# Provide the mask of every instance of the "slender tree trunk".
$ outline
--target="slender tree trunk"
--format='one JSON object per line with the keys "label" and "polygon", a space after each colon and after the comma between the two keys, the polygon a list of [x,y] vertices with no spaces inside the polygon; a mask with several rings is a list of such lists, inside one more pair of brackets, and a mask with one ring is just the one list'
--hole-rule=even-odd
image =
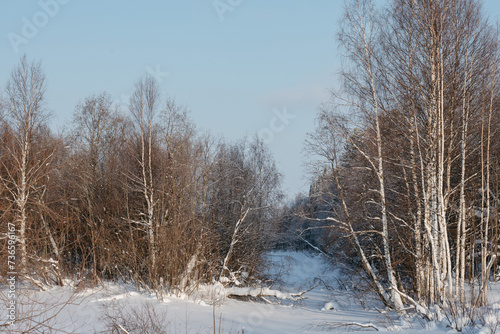
{"label": "slender tree trunk", "polygon": [[232,255],[234,247],[238,242],[240,237],[238,233],[247,216],[251,209],[247,207],[245,211],[242,207],[241,210],[240,216],[234,227],[232,236],[230,246],[226,255],[224,259],[223,264],[220,275],[220,278],[224,277],[225,270],[226,271],[230,272],[229,271],[228,265]]}

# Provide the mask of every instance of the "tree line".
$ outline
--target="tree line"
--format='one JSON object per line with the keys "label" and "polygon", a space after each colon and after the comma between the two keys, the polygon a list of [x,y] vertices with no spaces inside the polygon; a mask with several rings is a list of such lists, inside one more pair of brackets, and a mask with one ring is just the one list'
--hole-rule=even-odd
{"label": "tree line", "polygon": [[[40,63],[30,61],[24,56],[7,81],[0,100],[0,211],[2,240],[8,240],[8,224],[15,224],[15,256],[16,270],[21,279],[43,288],[48,284],[64,284],[65,278],[99,281],[103,279],[122,279],[162,293],[177,293],[196,288],[198,284],[218,281],[228,284],[243,284],[259,274],[262,252],[271,245],[275,218],[273,208],[281,199],[281,176],[268,149],[259,138],[230,142],[199,132],[191,120],[187,109],[162,95],[155,80],[147,75],[136,83],[127,114],[119,112],[106,92],[85,97],[76,107],[68,133],[54,134],[49,127],[50,119],[45,98],[46,78]],[[8,242],[1,242],[0,259],[6,263],[9,255]],[[9,271],[6,266],[1,266],[2,277]]]}

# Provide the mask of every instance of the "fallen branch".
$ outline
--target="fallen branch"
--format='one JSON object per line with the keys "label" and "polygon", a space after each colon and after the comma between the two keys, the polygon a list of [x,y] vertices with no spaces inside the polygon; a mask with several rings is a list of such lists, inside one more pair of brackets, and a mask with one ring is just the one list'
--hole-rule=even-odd
{"label": "fallen branch", "polygon": [[357,327],[361,329],[372,329],[375,331],[380,331],[380,329],[376,326],[372,324],[368,323],[366,324],[354,322],[345,323],[339,322],[329,322],[331,323],[327,323],[318,325],[313,325],[312,328],[314,329],[318,329],[322,331],[330,331],[335,329],[353,327]]}
{"label": "fallen branch", "polygon": [[271,289],[267,287],[259,288],[248,288],[232,287],[227,289],[226,293],[228,297],[251,297],[260,298],[267,301],[265,297],[274,297],[279,299],[283,299],[296,301],[304,299],[303,295],[308,292],[319,286],[319,284],[317,284],[306,290],[296,293],[289,293]]}
{"label": "fallen branch", "polygon": [[[414,307],[416,311],[422,315],[428,320],[430,321],[434,319],[435,314],[428,308],[422,305],[406,294],[400,291],[395,287],[391,288],[402,297],[408,300]],[[399,311],[402,312],[407,309],[403,309]],[[438,317],[439,319],[439,314]]]}

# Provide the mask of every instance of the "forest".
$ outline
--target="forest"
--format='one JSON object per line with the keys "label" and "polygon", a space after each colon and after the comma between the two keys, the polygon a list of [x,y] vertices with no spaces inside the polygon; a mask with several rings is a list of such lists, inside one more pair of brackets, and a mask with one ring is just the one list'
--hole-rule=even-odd
{"label": "forest", "polygon": [[486,306],[490,283],[499,279],[500,207],[500,104],[498,27],[488,19],[479,0],[392,0],[383,8],[368,0],[347,0],[338,38],[344,59],[338,87],[317,114],[315,131],[309,134],[305,146],[312,179],[309,194],[300,194],[288,204],[280,187],[282,176],[267,145],[257,136],[233,142],[199,131],[185,106],[165,94],[150,75],[136,81],[126,114],[119,111],[106,91],[82,98],[66,131],[57,135],[51,128],[45,93],[48,85],[42,64],[23,56],[4,85],[0,101],[0,204],[1,230],[0,261],[16,267],[0,266],[0,277],[14,271],[22,281],[42,289],[65,284],[67,278],[99,284],[108,280],[129,282],[162,296],[192,293],[202,284],[221,283],[225,286],[252,286],[263,281],[264,254],[271,250],[310,250],[321,253],[333,263],[351,267],[386,307],[402,315],[411,308],[429,320],[437,318],[440,311]]}

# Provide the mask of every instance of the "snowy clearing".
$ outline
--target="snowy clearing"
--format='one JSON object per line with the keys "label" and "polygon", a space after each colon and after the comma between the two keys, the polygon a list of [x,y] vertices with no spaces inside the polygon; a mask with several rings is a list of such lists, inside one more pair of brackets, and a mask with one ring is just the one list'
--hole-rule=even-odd
{"label": "snowy clearing", "polygon": [[[32,320],[19,320],[17,330],[32,328],[31,332],[47,333],[49,328],[71,333],[93,333],[108,332],[113,324],[124,333],[160,333],[159,327],[167,333],[215,333],[228,333],[250,333],[321,333],[367,331],[398,331],[406,333],[445,333],[454,331],[442,324],[430,323],[418,318],[401,320],[393,313],[384,311],[380,304],[366,295],[358,296],[364,298],[363,305],[357,297],[351,283],[341,279],[341,275],[323,262],[321,255],[293,252],[276,252],[268,255],[272,261],[268,273],[269,277],[278,280],[273,286],[261,290],[245,288],[225,288],[221,285],[205,286],[191,296],[169,296],[159,300],[154,294],[138,291],[131,285],[124,284],[106,283],[102,287],[85,289],[75,294],[70,286],[53,288],[46,291],[21,291],[19,299],[22,315]],[[497,299],[489,301],[498,309],[499,296],[497,286],[493,286],[489,294]],[[498,322],[495,312],[486,317],[491,324]],[[2,320],[7,318],[6,307],[2,307]],[[240,299],[227,297],[230,295],[248,296]],[[262,298],[252,298],[260,293],[267,296]]]}

